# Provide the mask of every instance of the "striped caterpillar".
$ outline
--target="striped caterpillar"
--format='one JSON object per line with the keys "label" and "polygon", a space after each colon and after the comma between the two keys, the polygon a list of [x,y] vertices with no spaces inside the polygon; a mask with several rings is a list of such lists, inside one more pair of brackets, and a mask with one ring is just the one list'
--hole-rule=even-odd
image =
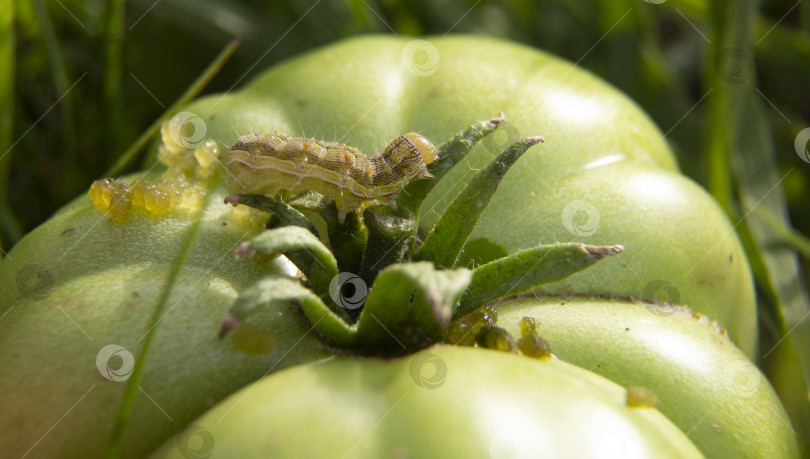
{"label": "striped caterpillar", "polygon": [[403,188],[412,180],[434,177],[427,171],[427,165],[438,159],[437,148],[419,133],[408,133],[397,138],[386,147],[383,153],[368,157],[356,148],[342,144],[274,134],[250,134],[239,137],[230,149],[227,160],[228,176],[231,193],[275,196],[282,190],[295,194],[312,190],[334,199],[341,214],[354,210],[367,201],[394,202]]}

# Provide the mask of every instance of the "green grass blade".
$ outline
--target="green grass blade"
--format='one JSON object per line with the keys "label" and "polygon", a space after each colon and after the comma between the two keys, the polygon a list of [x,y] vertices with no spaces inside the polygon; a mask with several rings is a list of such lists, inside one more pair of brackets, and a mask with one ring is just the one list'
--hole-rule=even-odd
{"label": "green grass blade", "polygon": [[0,9],[0,68],[4,69],[0,74],[0,261],[3,256],[3,244],[9,247],[22,237],[22,230],[16,220],[10,208],[7,194],[9,173],[12,156],[10,151],[14,133],[13,127],[14,115],[14,92],[16,68],[16,61],[15,48],[16,44],[14,23],[15,19],[14,1],[8,1]]}
{"label": "green grass blade", "polygon": [[102,43],[104,47],[103,55],[108,58],[104,60],[103,92],[104,100],[104,122],[105,126],[103,131],[106,153],[110,159],[114,159],[113,155],[117,150],[118,133],[121,132],[120,126],[122,101],[122,90],[121,86],[122,80],[124,28],[123,29],[125,0],[107,0],[104,12],[104,33]]}
{"label": "green grass blade", "polygon": [[144,146],[155,134],[159,129],[162,122],[174,115],[178,109],[197,96],[218,72],[234,52],[239,45],[240,40],[234,39],[229,43],[217,57],[189,88],[159,117],[150,125],[118,159],[113,166],[105,172],[104,176],[111,177],[119,175],[133,161]]}
{"label": "green grass blade", "polygon": [[[64,164],[71,168],[75,166],[76,139],[75,104],[69,81],[68,71],[62,54],[60,42],[54,30],[47,8],[42,0],[34,0],[33,5],[41,26],[42,35],[48,54],[50,65],[53,72],[54,84],[58,93],[62,96],[60,112],[62,125],[61,133],[64,156]],[[68,179],[76,174],[70,174],[70,171],[66,171],[65,175]]]}
{"label": "green grass blade", "polygon": [[741,114],[741,126],[737,143],[737,150],[740,154],[734,157],[734,173],[738,184],[742,210],[747,216],[745,223],[755,241],[766,271],[769,283],[764,290],[773,292],[775,303],[784,327],[784,334],[774,345],[762,350],[763,359],[770,358],[780,345],[787,345],[786,340],[792,343],[802,367],[805,381],[810,381],[810,321],[805,319],[810,312],[807,293],[800,280],[798,258],[795,252],[784,249],[783,234],[763,219],[753,217],[756,208],[761,208],[758,214],[771,216],[783,227],[787,227],[787,206],[784,192],[781,185],[787,174],[780,174],[770,130],[765,120],[758,96],[751,89],[745,99],[745,104]]}
{"label": "green grass blade", "polygon": [[708,99],[707,137],[706,154],[708,165],[709,191],[729,214],[732,208],[730,162],[737,124],[737,117],[746,85],[754,75],[737,74],[739,65],[753,65],[753,47],[751,41],[756,15],[756,2],[752,0],[739,2],[721,1],[709,2],[708,16],[712,31],[704,78],[704,92],[713,92]]}
{"label": "green grass blade", "polygon": [[805,258],[810,260],[810,239],[806,236],[802,234],[792,227],[782,218],[778,217],[772,212],[764,207],[758,206],[753,209],[753,214],[755,215],[772,230],[774,234],[779,236],[785,244],[797,251]]}

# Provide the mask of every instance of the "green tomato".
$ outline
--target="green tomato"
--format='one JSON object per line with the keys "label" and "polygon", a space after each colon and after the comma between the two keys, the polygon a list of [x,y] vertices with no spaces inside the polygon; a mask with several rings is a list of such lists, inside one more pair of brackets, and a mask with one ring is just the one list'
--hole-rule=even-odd
{"label": "green tomato", "polygon": [[[420,210],[421,224],[428,229],[469,175],[518,136],[545,135],[546,143],[528,152],[508,173],[471,237],[466,256],[479,258],[555,241],[580,241],[593,244],[624,244],[625,253],[544,289],[549,293],[658,298],[662,292],[719,322],[749,357],[756,349],[756,315],[749,268],[730,224],[708,195],[679,173],[665,139],[640,109],[619,92],[567,62],[526,47],[479,37],[448,37],[425,42],[393,37],[363,37],[342,42],[277,66],[240,91],[202,99],[182,109],[203,124],[197,126],[224,151],[241,133],[276,132],[341,141],[373,154],[403,132],[417,131],[438,143],[477,120],[505,112],[510,125],[478,147],[435,188]],[[0,422],[9,432],[0,439],[0,449],[16,454],[91,456],[102,454],[112,437],[116,419],[126,415],[124,393],[137,394],[120,445],[126,456],[142,456],[225,396],[268,372],[321,359],[330,353],[290,309],[282,309],[223,341],[217,339],[222,319],[238,292],[281,267],[229,257],[238,242],[261,231],[263,223],[221,203],[228,191],[220,174],[208,181],[191,179],[207,189],[208,199],[194,210],[157,215],[134,211],[126,221],[116,221],[98,210],[86,195],[76,200],[20,242],[0,265],[0,319],[0,363],[6,371],[0,381]],[[137,387],[127,378],[139,361],[144,375]]]}
{"label": "green tomato", "polygon": [[[0,450],[17,458],[29,452],[36,457],[100,457],[111,439],[124,394],[148,333],[154,328],[155,337],[122,446],[128,457],[144,456],[174,431],[238,388],[272,371],[330,355],[301,322],[296,312],[286,309],[256,322],[256,327],[219,341],[216,334],[237,294],[253,280],[284,268],[275,262],[266,268],[234,259],[230,254],[242,238],[259,230],[252,221],[234,217],[218,195],[213,197],[187,259],[180,266],[176,263],[193,223],[188,214],[179,211],[157,218],[139,211],[123,224],[100,212],[86,196],[76,200],[22,240],[0,266],[3,322],[0,337],[0,365],[5,369],[0,380],[0,422],[8,431],[0,437]],[[152,320],[174,266],[180,269],[164,301],[166,306],[153,328]]]}
{"label": "green tomato", "polygon": [[553,353],[561,359],[601,375],[625,387],[646,387],[658,397],[657,408],[685,433],[707,457],[749,457],[790,458],[799,455],[796,440],[790,421],[775,392],[764,376],[721,330],[710,324],[708,319],[685,309],[658,305],[641,306],[624,302],[599,299],[532,298],[527,300],[505,302],[497,306],[498,324],[516,336],[521,336],[520,323],[526,316],[535,320],[538,335],[547,340]]}
{"label": "green tomato", "polygon": [[492,351],[449,346],[438,346],[395,360],[335,358],[283,371],[239,391],[200,418],[184,432],[167,442],[153,458],[180,458],[192,455],[216,458],[243,457],[458,457],[480,458],[579,457],[675,458],[704,457],[684,435],[654,408],[628,406],[624,388],[577,367],[553,359],[537,360]]}

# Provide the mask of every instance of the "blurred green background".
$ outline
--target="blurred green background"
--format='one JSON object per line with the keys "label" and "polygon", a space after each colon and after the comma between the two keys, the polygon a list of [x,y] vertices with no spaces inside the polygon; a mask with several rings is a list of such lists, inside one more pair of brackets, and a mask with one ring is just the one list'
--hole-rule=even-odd
{"label": "blurred green background", "polygon": [[[810,1],[737,2],[688,0],[604,1],[453,0],[404,2],[393,0],[247,1],[199,0],[0,0],[0,256],[68,201],[85,192],[92,181],[102,177],[127,148],[181,96],[235,36],[243,39],[238,49],[202,93],[221,92],[241,84],[281,60],[351,35],[373,33],[408,35],[480,34],[505,38],[549,51],[592,71],[624,91],[651,115],[676,153],[683,171],[710,191],[725,208],[745,244],[757,279],[761,326],[761,365],[781,394],[805,447],[810,441],[810,413],[807,381],[810,374],[810,330],[807,299],[810,217]],[[126,170],[138,170],[140,162],[135,160]]]}

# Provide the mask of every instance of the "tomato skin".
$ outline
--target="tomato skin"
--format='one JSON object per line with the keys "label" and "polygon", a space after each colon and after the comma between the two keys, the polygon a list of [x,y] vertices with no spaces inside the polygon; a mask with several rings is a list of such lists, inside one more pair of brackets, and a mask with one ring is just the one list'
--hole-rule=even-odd
{"label": "tomato skin", "polygon": [[626,387],[635,386],[650,389],[658,398],[657,408],[686,433],[707,457],[754,458],[758,457],[789,458],[798,456],[799,451],[789,419],[778,397],[766,378],[734,344],[705,318],[688,311],[659,305],[649,306],[602,299],[547,297],[506,302],[497,306],[498,324],[516,336],[520,335],[518,322],[525,317],[534,317],[538,334],[548,341],[552,350],[560,359],[590,370]]}
{"label": "tomato skin", "polygon": [[[186,213],[172,213],[159,218],[137,211],[123,224],[103,214],[84,195],[25,237],[0,266],[3,319],[0,323],[0,364],[4,369],[0,382],[0,423],[8,432],[0,437],[0,451],[18,458],[36,444],[31,454],[37,457],[101,457],[105,453],[133,367],[124,366],[123,359],[129,354],[137,362],[167,278],[192,223]],[[155,341],[123,443],[124,457],[143,457],[179,428],[231,392],[273,370],[326,357],[330,354],[302,323],[297,313],[288,307],[260,320],[254,326],[268,332],[257,336],[270,346],[254,346],[255,340],[228,338],[220,342],[217,333],[238,291],[247,287],[252,280],[284,269],[275,262],[263,266],[234,259],[231,253],[245,233],[261,231],[253,221],[234,217],[226,206],[212,206],[194,243],[196,247],[180,271],[155,331]],[[33,294],[20,287],[20,275],[29,266],[39,266],[52,282],[49,288]],[[123,348],[98,363],[108,344]],[[296,353],[287,352],[296,343]],[[69,411],[63,422],[56,422]],[[222,195],[212,202],[221,203]]]}
{"label": "tomato skin", "polygon": [[[705,191],[685,177],[655,168],[647,168],[631,162],[619,162],[554,177],[547,182],[533,182],[525,177],[532,173],[520,172],[515,182],[505,184],[501,201],[494,201],[471,237],[500,241],[512,251],[522,245],[521,237],[534,231],[544,235],[543,242],[575,240],[592,244],[622,243],[626,250],[619,256],[603,260],[595,266],[556,283],[542,287],[543,294],[599,294],[625,298],[665,299],[676,304],[684,304],[716,321],[731,334],[738,346],[751,358],[756,348],[756,308],[750,288],[750,270],[744,253],[726,216]],[[590,210],[598,217],[598,224],[590,235],[576,238],[565,226],[566,207],[577,205]],[[525,185],[524,189],[543,199],[527,200],[519,198],[514,187]],[[514,220],[507,209],[522,205],[524,218]],[[499,228],[501,221],[509,221],[511,235]],[[573,228],[581,234],[589,233],[588,227]],[[581,222],[587,223],[587,217],[579,216]],[[733,297],[738,303],[726,302]]]}
{"label": "tomato skin", "polygon": [[[182,109],[203,119],[207,137],[226,147],[243,133],[274,132],[345,142],[371,155],[404,132],[417,131],[438,144],[473,122],[505,112],[510,125],[476,149],[435,188],[421,210],[422,225],[428,228],[468,176],[517,136],[544,135],[547,143],[535,147],[509,171],[471,239],[484,239],[508,252],[542,243],[564,241],[625,245],[625,253],[545,290],[573,294],[641,297],[656,281],[672,284],[679,301],[721,323],[749,357],[756,347],[756,318],[752,281],[740,245],[724,215],[706,194],[681,174],[661,133],[634,103],[599,79],[553,56],[519,45],[478,37],[427,38],[440,55],[435,70],[414,72],[402,59],[410,39],[370,36],[347,40],[278,65],[260,76],[241,91],[204,98]],[[166,280],[192,223],[192,214],[150,215],[138,212],[125,222],[110,220],[83,195],[21,241],[0,265],[0,364],[7,371],[0,379],[0,423],[10,434],[0,437],[0,450],[22,455],[79,399],[67,422],[59,423],[31,452],[44,455],[100,456],[107,446],[127,383],[107,380],[93,364],[103,346],[114,343],[129,350],[137,361]],[[268,267],[229,256],[238,241],[262,231],[261,223],[240,217],[221,202],[227,191],[221,176],[207,187],[212,197],[178,281],[168,296],[169,314],[158,323],[156,340],[140,385],[149,398],[139,394],[121,446],[126,456],[137,457],[147,453],[218,401],[266,372],[322,360],[329,353],[289,309],[280,310],[255,326],[272,334],[275,346],[265,355],[217,338],[221,321],[238,292],[280,267]],[[595,232],[586,236],[570,232],[562,218],[567,205],[577,200],[591,204],[601,216]],[[46,267],[54,283],[41,295],[29,295],[20,287],[19,276],[30,266]]]}
{"label": "tomato skin", "polygon": [[[336,358],[280,372],[234,394],[193,423],[201,438],[210,438],[210,457],[473,457],[625,457],[632,458],[663,457],[704,457],[681,432],[654,408],[632,408],[627,406],[625,389],[582,369],[554,359],[539,360],[487,350],[438,345],[413,355],[391,360]],[[185,446],[172,439],[152,458],[182,458]]]}

